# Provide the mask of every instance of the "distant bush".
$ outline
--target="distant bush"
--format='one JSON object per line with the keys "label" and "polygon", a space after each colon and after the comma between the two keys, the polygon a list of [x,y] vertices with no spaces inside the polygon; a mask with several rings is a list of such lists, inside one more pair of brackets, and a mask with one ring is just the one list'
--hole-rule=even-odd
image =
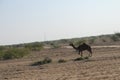
{"label": "distant bush", "polygon": [[3,59],[4,52],[2,51],[0,51],[0,59]]}
{"label": "distant bush", "polygon": [[112,35],[111,38],[113,41],[119,41],[119,37],[115,35]]}
{"label": "distant bush", "polygon": [[27,49],[11,48],[4,51],[1,51],[0,54],[0,59],[5,60],[10,59],[21,58],[30,53],[29,52]]}
{"label": "distant bush", "polygon": [[89,44],[93,44],[95,41],[96,37],[91,37],[89,40]]}
{"label": "distant bush", "polygon": [[66,39],[62,39],[58,42],[63,43],[68,43],[70,41]]}
{"label": "distant bush", "polygon": [[118,32],[114,34],[117,36],[120,37],[120,33]]}
{"label": "distant bush", "polygon": [[51,48],[55,49],[56,48],[60,48],[60,45],[56,43],[51,43],[50,46],[51,44]]}
{"label": "distant bush", "polygon": [[8,48],[5,46],[0,46],[0,51],[6,50]]}
{"label": "distant bush", "polygon": [[32,66],[43,65],[43,64],[47,64],[52,62],[52,59],[51,59],[47,57],[43,60],[42,61],[38,61],[32,64]]}
{"label": "distant bush", "polygon": [[86,40],[82,39],[80,40],[75,42],[75,46],[76,44],[77,46],[80,45],[81,45],[81,44],[86,42]]}
{"label": "distant bush", "polygon": [[43,49],[43,44],[38,42],[33,43],[25,44],[25,48],[26,48],[33,51],[41,51],[39,50]]}
{"label": "distant bush", "polygon": [[57,61],[59,62],[57,63],[63,63],[67,62],[63,59],[61,59]]}
{"label": "distant bush", "polygon": [[114,41],[119,41],[120,39],[120,33],[118,32],[112,35],[111,36],[110,38]]}

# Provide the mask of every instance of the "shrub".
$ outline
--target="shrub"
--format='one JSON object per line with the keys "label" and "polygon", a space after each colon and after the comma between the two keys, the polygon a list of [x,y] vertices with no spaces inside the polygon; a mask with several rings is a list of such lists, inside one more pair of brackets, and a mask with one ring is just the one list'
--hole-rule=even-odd
{"label": "shrub", "polygon": [[3,57],[2,58],[6,60],[8,59],[12,59],[16,57],[14,53],[4,53]]}
{"label": "shrub", "polygon": [[43,44],[38,42],[33,43],[27,44],[26,43],[25,48],[26,48],[33,51],[41,51],[39,50],[43,49]]}
{"label": "shrub", "polygon": [[52,62],[52,59],[51,59],[47,57],[43,60],[42,61],[38,61],[32,64],[32,66],[43,65],[43,64],[47,64]]}
{"label": "shrub", "polygon": [[48,57],[46,57],[43,61],[44,64],[49,63],[53,62],[51,61],[53,60]]}
{"label": "shrub", "polygon": [[61,59],[57,61],[59,62],[57,63],[62,63],[67,62],[63,59]]}
{"label": "shrub", "polygon": [[89,40],[89,44],[93,44],[95,41],[96,37],[91,37]]}
{"label": "shrub", "polygon": [[119,37],[115,35],[112,35],[111,38],[113,41],[118,41],[119,39]]}
{"label": "shrub", "polygon": [[21,58],[30,53],[29,52],[27,49],[24,49],[20,48],[22,49],[16,48],[11,48],[4,51],[1,51],[0,55],[0,59],[4,59],[4,60],[17,58]]}
{"label": "shrub", "polygon": [[7,49],[5,48],[7,47],[1,46],[0,47],[0,51]]}
{"label": "shrub", "polygon": [[118,32],[114,34],[117,36],[120,37],[120,33]]}
{"label": "shrub", "polygon": [[0,50],[0,59],[3,59],[3,55],[4,55],[2,50],[1,52]]}
{"label": "shrub", "polygon": [[42,61],[38,61],[32,64],[30,65],[33,66],[42,65],[44,63]]}
{"label": "shrub", "polygon": [[84,59],[89,59],[89,57],[84,57]]}
{"label": "shrub", "polygon": [[50,44],[53,49],[60,48],[60,47],[61,46],[56,43],[52,43]]}
{"label": "shrub", "polygon": [[70,41],[66,39],[61,39],[60,42],[66,44],[64,43],[68,43]]}

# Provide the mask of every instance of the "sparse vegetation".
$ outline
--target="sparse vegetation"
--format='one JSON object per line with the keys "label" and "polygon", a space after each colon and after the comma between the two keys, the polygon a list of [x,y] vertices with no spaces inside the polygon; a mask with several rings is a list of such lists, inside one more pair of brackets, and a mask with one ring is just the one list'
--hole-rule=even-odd
{"label": "sparse vegetation", "polygon": [[32,64],[32,66],[43,65],[43,64],[47,64],[52,62],[52,59],[51,59],[47,57],[45,58],[43,59],[45,60],[39,61],[38,61]]}
{"label": "sparse vegetation", "polygon": [[69,42],[69,40],[67,39],[62,39],[58,42],[64,43],[64,44]]}
{"label": "sparse vegetation", "polygon": [[[75,60],[75,57],[77,58],[77,55],[71,53],[75,53],[71,51],[73,51],[74,50],[68,49],[57,49],[57,51],[52,49],[50,53],[49,51],[51,50],[47,49],[45,50],[37,54],[36,55],[33,51],[31,57],[24,58],[17,60],[4,61],[0,61],[0,79],[3,80],[7,79],[6,80],[10,78],[11,79],[26,80],[34,79],[32,80],[39,79],[37,80],[44,79],[51,80],[61,78],[61,79],[66,78],[69,80],[71,76],[72,78],[74,74],[77,75],[73,78],[71,79],[75,80],[79,78],[80,80],[84,79],[86,80],[89,78],[91,78],[93,80],[98,80],[98,78],[105,80],[103,79],[105,79],[109,80],[114,79],[116,80],[116,76],[118,80],[119,79],[119,75],[113,75],[111,78],[111,73],[115,74],[117,70],[118,71],[120,60],[120,49],[118,48],[108,48],[110,47],[104,48],[104,47],[102,48],[96,48],[94,51],[94,57],[90,58],[89,56],[90,59],[86,59],[80,60],[79,57],[76,61],[72,60],[74,58]],[[54,60],[54,62],[45,64],[43,60],[44,60],[44,56],[47,56]],[[63,59],[68,62],[62,63],[58,63],[59,59],[60,60]],[[70,73],[70,75],[64,75],[63,77],[63,73],[66,74]],[[90,74],[86,74],[86,69],[87,71]],[[64,54],[60,54],[62,53],[60,51],[64,52]],[[91,73],[95,74],[96,75],[91,75]],[[35,74],[31,76],[30,74]],[[106,71],[105,73],[102,71]],[[84,76],[87,75],[87,77]],[[17,77],[17,78],[15,77],[16,75]],[[87,52],[86,55],[87,57]],[[58,55],[60,56],[55,56]],[[99,68],[99,73],[98,71]],[[114,52],[114,56],[113,54]],[[59,71],[59,75],[58,73]],[[110,71],[110,75],[109,73]],[[39,59],[41,60],[38,60]],[[115,62],[116,61],[118,62]],[[99,74],[96,74],[97,73]],[[11,75],[8,75],[9,74]],[[46,76],[48,77],[45,77]],[[106,77],[108,78],[105,78]]]}
{"label": "sparse vegetation", "polygon": [[33,51],[41,51],[39,50],[43,49],[43,44],[38,42],[33,43],[25,44],[25,48],[26,48]]}
{"label": "sparse vegetation", "polygon": [[112,34],[110,38],[115,42],[120,40],[120,33],[118,32],[114,34]]}
{"label": "sparse vegetation", "polygon": [[74,60],[74,61],[78,61],[86,59],[89,59],[89,57],[80,57],[75,59]]}
{"label": "sparse vegetation", "polygon": [[1,46],[0,46],[0,51],[6,50],[4,49],[7,47]]}
{"label": "sparse vegetation", "polygon": [[118,36],[114,35],[112,35],[111,38],[113,41],[119,41],[119,40]]}
{"label": "sparse vegetation", "polygon": [[88,42],[90,43],[88,44],[93,44],[95,41],[96,37],[91,37]]}
{"label": "sparse vegetation", "polygon": [[114,34],[120,38],[120,33],[118,32]]}
{"label": "sparse vegetation", "polygon": [[30,53],[29,52],[27,49],[19,48],[11,48],[0,52],[0,59],[2,60],[13,59],[17,58],[21,58]]}
{"label": "sparse vegetation", "polygon": [[62,46],[60,45],[69,44],[71,42],[72,42],[77,46],[85,42],[86,43],[93,45],[107,45],[111,44],[111,45],[115,43],[116,44],[120,44],[120,34],[118,31],[117,33],[106,35],[95,36],[80,38],[64,39],[52,41],[41,42],[37,42],[22,44],[12,45],[0,46],[0,59],[10,59],[19,58],[23,57],[29,53],[29,51],[41,51],[39,50],[43,49],[44,45],[51,46],[51,48],[55,48],[53,49],[59,48]]}
{"label": "sparse vegetation", "polygon": [[56,48],[60,48],[60,45],[57,43],[51,43],[51,48],[56,49]]}
{"label": "sparse vegetation", "polygon": [[58,63],[65,63],[67,61],[63,59],[60,59],[59,61],[58,59]]}

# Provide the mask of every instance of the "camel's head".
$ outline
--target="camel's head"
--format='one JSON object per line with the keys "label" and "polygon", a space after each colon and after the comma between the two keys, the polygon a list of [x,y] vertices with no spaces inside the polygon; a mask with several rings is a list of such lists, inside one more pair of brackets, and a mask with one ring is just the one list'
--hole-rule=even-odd
{"label": "camel's head", "polygon": [[73,47],[73,48],[77,50],[77,49],[74,45],[73,43],[68,44]]}

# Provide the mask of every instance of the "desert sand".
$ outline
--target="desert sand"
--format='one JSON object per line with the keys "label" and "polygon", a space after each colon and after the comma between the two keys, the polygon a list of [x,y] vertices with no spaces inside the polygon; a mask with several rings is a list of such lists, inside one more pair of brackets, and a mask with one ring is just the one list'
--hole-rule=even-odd
{"label": "desert sand", "polygon": [[[75,61],[73,60],[79,57],[80,57],[74,49],[70,48],[49,49],[45,49],[41,51],[33,52],[29,53],[31,54],[21,59],[7,60],[1,60],[0,63],[0,80],[120,80],[120,48],[118,47],[102,47],[100,48],[93,48],[93,56],[88,59],[77,61]],[[46,57],[48,57],[52,59],[52,63],[42,65],[32,66],[30,65],[33,64],[33,63],[44,59]],[[63,59],[67,62],[61,63],[57,63],[59,62],[57,61],[61,59]],[[88,55],[89,53],[86,51],[84,51],[84,57]]]}

